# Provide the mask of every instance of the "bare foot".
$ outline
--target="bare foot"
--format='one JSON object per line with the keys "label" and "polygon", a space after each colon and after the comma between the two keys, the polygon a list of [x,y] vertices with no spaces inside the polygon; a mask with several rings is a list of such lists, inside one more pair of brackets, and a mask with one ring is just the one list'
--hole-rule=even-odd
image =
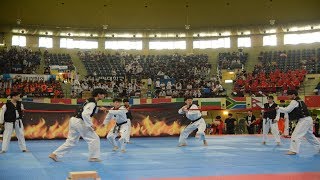
{"label": "bare foot", "polygon": [[89,162],[100,162],[102,161],[98,158],[91,158],[90,157]]}
{"label": "bare foot", "polygon": [[296,155],[298,153],[290,151],[289,151],[285,154],[290,155]]}
{"label": "bare foot", "polygon": [[113,151],[116,151],[120,148],[118,146],[114,146]]}
{"label": "bare foot", "polygon": [[57,156],[54,154],[52,153],[49,155],[49,159],[50,157],[53,161],[58,162]]}
{"label": "bare foot", "polygon": [[204,146],[208,146],[208,144],[206,140],[203,140]]}
{"label": "bare foot", "polygon": [[183,144],[179,144],[178,147],[188,146],[187,145],[186,143],[181,143]]}

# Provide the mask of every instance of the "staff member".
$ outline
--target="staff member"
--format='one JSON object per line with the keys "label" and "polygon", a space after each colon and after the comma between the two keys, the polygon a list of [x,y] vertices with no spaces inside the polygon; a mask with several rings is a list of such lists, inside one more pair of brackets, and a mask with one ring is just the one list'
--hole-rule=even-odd
{"label": "staff member", "polygon": [[0,153],[5,153],[8,149],[11,138],[11,136],[14,129],[18,140],[19,147],[22,151],[23,152],[27,152],[28,150],[27,151],[24,135],[24,127],[22,121],[24,107],[20,100],[21,100],[20,96],[22,95],[18,92],[13,92],[10,94],[11,100],[6,101],[8,102],[4,106],[3,104],[2,110],[0,116],[0,124],[4,123],[4,127],[5,129],[3,135],[2,151]]}
{"label": "staff member", "polygon": [[251,110],[248,111],[248,116],[246,116],[245,121],[247,128],[249,134],[254,134],[254,123],[256,122],[256,118],[253,114]]}

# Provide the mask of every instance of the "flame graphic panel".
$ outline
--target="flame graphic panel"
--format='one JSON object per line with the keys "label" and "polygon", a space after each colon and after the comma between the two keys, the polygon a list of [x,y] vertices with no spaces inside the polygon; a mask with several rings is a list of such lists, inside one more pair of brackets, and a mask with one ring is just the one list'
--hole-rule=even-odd
{"label": "flame graphic panel", "polygon": [[[160,112],[154,112],[150,111],[146,112],[132,112],[133,116],[131,128],[131,136],[135,137],[144,136],[142,137],[153,136],[176,136],[180,134],[180,131],[188,122],[181,121],[181,117],[177,113],[177,108],[172,108],[172,111]],[[25,114],[24,120],[25,134],[26,139],[51,139],[66,138],[68,134],[69,120],[73,114],[71,113],[57,113],[29,112]],[[100,137],[105,137],[115,124],[115,121],[111,121],[105,126],[102,124],[106,114],[101,113],[94,116],[93,121],[94,126],[97,127],[96,132]]]}

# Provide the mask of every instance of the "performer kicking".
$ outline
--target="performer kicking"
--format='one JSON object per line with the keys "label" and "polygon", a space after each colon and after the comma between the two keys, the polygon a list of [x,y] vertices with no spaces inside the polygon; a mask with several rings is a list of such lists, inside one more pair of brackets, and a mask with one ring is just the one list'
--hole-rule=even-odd
{"label": "performer kicking", "polygon": [[128,131],[127,135],[126,142],[126,143],[131,144],[130,139],[131,129],[131,125],[132,115],[130,110],[129,99],[123,99],[124,107],[127,107],[125,108],[129,111],[126,113],[127,117]]}
{"label": "performer kicking", "polygon": [[279,111],[282,113],[289,113],[289,117],[293,119],[298,119],[298,122],[291,137],[291,141],[290,148],[287,154],[290,155],[295,155],[300,152],[299,151],[301,143],[304,137],[306,138],[308,142],[314,146],[318,151],[320,154],[320,143],[313,133],[313,121],[306,105],[298,96],[298,92],[295,90],[289,90],[287,93],[289,97],[292,101],[290,103],[287,107],[278,107]]}
{"label": "performer kicking", "polygon": [[129,131],[129,126],[127,122],[127,117],[126,113],[129,111],[123,106],[121,106],[122,100],[118,98],[114,98],[113,101],[113,105],[114,107],[109,110],[105,120],[104,120],[103,124],[106,125],[111,119],[115,119],[116,123],[112,129],[108,132],[107,138],[109,141],[113,146],[113,151],[117,151],[119,148],[118,144],[115,139],[120,135],[120,139],[118,141],[120,142],[121,152],[125,152],[126,151],[125,147]]}
{"label": "performer kicking", "polygon": [[186,140],[190,133],[196,129],[198,129],[197,133],[200,135],[200,140],[202,140],[204,145],[207,146],[207,142],[205,138],[205,134],[206,124],[203,118],[202,117],[200,110],[195,110],[199,108],[198,107],[197,105],[193,104],[193,99],[190,95],[190,97],[185,97],[184,100],[186,104],[186,105],[179,109],[178,113],[181,114],[185,114],[187,118],[191,121],[191,123],[183,129],[180,135],[179,140],[179,147],[187,145]]}
{"label": "performer kicking", "polygon": [[[96,127],[93,124],[91,119],[94,114],[98,112],[97,101],[104,99],[106,94],[105,90],[99,88],[93,89],[92,96],[94,98],[89,98],[82,106],[77,112],[76,116],[72,117],[69,122],[69,131],[68,136],[65,143],[63,144],[57,149],[48,156],[54,161],[58,161],[58,157],[61,158],[64,154],[68,152],[78,143],[80,136],[88,143],[89,153],[89,162],[100,162],[100,138],[95,132]],[[102,107],[98,109],[105,111],[107,108]]]}
{"label": "performer kicking", "polygon": [[271,132],[274,137],[277,144],[278,145],[280,145],[280,137],[277,120],[279,120],[280,119],[275,117],[277,117],[277,111],[275,108],[279,106],[274,102],[274,97],[272,96],[268,96],[267,99],[268,99],[268,103],[265,103],[264,106],[264,110],[262,110],[263,114],[263,137],[262,144],[266,144],[267,135],[268,135],[270,129],[271,127]]}
{"label": "performer kicking", "polygon": [[1,154],[6,152],[8,150],[9,144],[11,140],[11,136],[14,129],[18,140],[19,147],[23,153],[29,151],[27,150],[24,136],[24,127],[22,122],[23,114],[24,107],[20,100],[21,100],[20,95],[21,97],[21,94],[17,92],[13,92],[10,94],[11,100],[6,101],[8,102],[2,106],[2,110],[0,116],[0,123],[2,126],[4,122],[4,131],[3,136],[2,149]]}

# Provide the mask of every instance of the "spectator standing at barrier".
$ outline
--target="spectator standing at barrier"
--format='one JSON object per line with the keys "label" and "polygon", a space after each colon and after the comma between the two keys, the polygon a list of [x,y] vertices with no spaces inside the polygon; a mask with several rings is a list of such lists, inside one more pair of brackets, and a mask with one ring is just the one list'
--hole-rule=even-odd
{"label": "spectator standing at barrier", "polygon": [[254,124],[256,120],[256,118],[253,114],[251,109],[250,111],[249,109],[248,114],[245,119],[246,120],[245,124],[246,122],[247,129],[249,134],[254,134]]}
{"label": "spectator standing at barrier", "polygon": [[293,119],[298,119],[298,122],[292,134],[291,138],[291,142],[289,151],[286,153],[289,155],[295,155],[299,153],[301,142],[303,139],[305,137],[309,143],[313,145],[318,151],[319,154],[320,152],[320,143],[313,133],[313,121],[310,115],[310,113],[304,101],[301,100],[298,96],[298,92],[295,90],[289,90],[287,94],[292,101],[290,103],[287,107],[278,107],[279,111],[283,113],[289,113],[289,117]]}
{"label": "spectator standing at barrier", "polygon": [[185,114],[187,118],[187,119],[191,121],[189,125],[188,125],[181,131],[179,139],[179,147],[185,146],[187,145],[186,140],[190,134],[192,132],[196,129],[198,129],[197,134],[199,134],[200,138],[200,140],[202,140],[204,145],[207,146],[207,142],[205,136],[206,125],[205,121],[202,117],[202,115],[197,105],[195,104],[193,104],[193,100],[192,96],[188,96],[184,98],[186,105],[179,109],[178,113],[181,114]]}
{"label": "spectator standing at barrier", "polygon": [[237,123],[236,119],[232,117],[234,115],[230,113],[229,112],[228,117],[225,121],[226,127],[225,125],[226,129],[226,133],[229,134],[235,134],[235,127]]}
{"label": "spectator standing at barrier", "polygon": [[18,140],[19,147],[22,151],[23,152],[27,152],[28,150],[27,151],[24,135],[24,129],[23,122],[22,122],[24,106],[21,102],[21,94],[18,92],[12,92],[10,95],[11,100],[8,100],[7,103],[2,106],[2,110],[0,116],[0,124],[3,125],[4,123],[4,131],[3,136],[2,149],[1,154],[6,152],[8,149],[11,140],[11,136],[14,129]]}
{"label": "spectator standing at barrier", "polygon": [[224,123],[221,118],[221,116],[216,116],[216,117],[212,124],[212,134],[217,134],[222,135],[223,133],[224,127]]}
{"label": "spectator standing at barrier", "polygon": [[120,139],[118,140],[120,143],[121,152],[125,152],[126,150],[125,148],[129,131],[129,127],[127,115],[128,111],[126,107],[125,106],[121,106],[122,100],[119,98],[114,98],[113,101],[113,105],[114,107],[110,110],[108,110],[108,113],[103,123],[104,125],[108,124],[111,119],[112,121],[112,119],[116,121],[116,124],[112,127],[107,136],[107,138],[112,145],[113,147],[113,151],[117,151],[119,148],[119,146],[115,139],[120,135]]}
{"label": "spectator standing at barrier", "polygon": [[268,99],[268,103],[265,103],[264,106],[264,110],[262,110],[263,116],[263,137],[262,144],[266,144],[267,136],[269,132],[269,131],[271,127],[271,132],[276,141],[277,145],[280,145],[280,136],[279,132],[278,123],[279,117],[277,117],[277,112],[276,107],[278,107],[278,106],[274,101],[274,97],[272,96],[268,96],[267,99]]}
{"label": "spectator standing at barrier", "polygon": [[126,141],[126,143],[130,144],[130,140],[131,128],[131,124],[132,116],[129,103],[129,99],[123,99],[124,107],[127,107],[125,108],[129,111],[126,113],[128,126],[128,131]]}
{"label": "spectator standing at barrier", "polygon": [[93,115],[99,111],[97,110],[107,110],[103,107],[99,108],[97,106],[97,101],[104,99],[106,93],[105,90],[99,88],[93,90],[92,94],[92,98],[87,99],[86,101],[78,111],[76,115],[70,119],[68,136],[65,143],[63,144],[57,149],[48,156],[54,161],[58,161],[58,157],[62,157],[66,153],[70,151],[78,142],[81,136],[88,144],[89,152],[89,162],[100,162],[100,138],[95,132],[96,127],[93,125],[92,120]]}

